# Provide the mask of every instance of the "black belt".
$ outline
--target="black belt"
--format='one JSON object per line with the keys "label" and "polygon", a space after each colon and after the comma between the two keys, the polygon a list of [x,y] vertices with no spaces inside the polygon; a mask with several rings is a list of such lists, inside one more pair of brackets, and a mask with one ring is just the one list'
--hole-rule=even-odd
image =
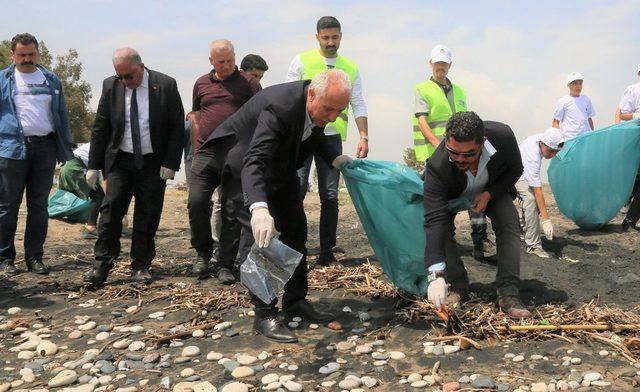
{"label": "black belt", "polygon": [[55,138],[55,136],[54,132],[52,132],[48,134],[43,136],[25,136],[25,138],[26,142],[31,143],[39,142]]}

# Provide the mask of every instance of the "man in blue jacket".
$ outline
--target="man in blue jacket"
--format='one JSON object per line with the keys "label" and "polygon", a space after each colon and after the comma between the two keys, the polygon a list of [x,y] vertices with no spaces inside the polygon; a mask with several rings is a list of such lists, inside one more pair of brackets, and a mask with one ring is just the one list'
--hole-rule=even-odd
{"label": "man in blue jacket", "polygon": [[40,274],[48,274],[48,268],[43,262],[43,249],[48,227],[48,197],[52,184],[56,161],[65,162],[73,158],[68,115],[60,81],[56,75],[38,64],[39,57],[38,42],[32,34],[17,34],[11,41],[11,55],[13,64],[0,72],[0,270],[11,276],[18,272],[14,263],[16,256],[14,243],[19,207],[26,188],[27,206],[27,218],[24,243],[26,265],[28,270]]}

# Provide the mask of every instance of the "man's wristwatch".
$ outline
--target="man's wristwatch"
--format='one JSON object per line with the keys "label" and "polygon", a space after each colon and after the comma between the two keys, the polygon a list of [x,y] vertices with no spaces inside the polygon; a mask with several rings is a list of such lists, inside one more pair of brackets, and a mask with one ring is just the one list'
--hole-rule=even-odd
{"label": "man's wristwatch", "polygon": [[444,270],[440,270],[442,271],[435,271],[429,272],[427,279],[428,283],[430,283],[435,280],[441,277],[445,278],[445,274]]}
{"label": "man's wristwatch", "polygon": [[370,141],[369,140],[368,136],[365,136],[361,135],[360,138],[360,140]]}

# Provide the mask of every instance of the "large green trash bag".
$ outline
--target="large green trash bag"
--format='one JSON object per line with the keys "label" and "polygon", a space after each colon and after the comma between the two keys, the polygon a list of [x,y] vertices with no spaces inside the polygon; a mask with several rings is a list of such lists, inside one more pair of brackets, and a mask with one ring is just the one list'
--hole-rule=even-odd
{"label": "large green trash bag", "polygon": [[427,286],[427,274],[424,265],[425,236],[424,227],[423,182],[415,171],[403,164],[392,162],[368,160],[356,160],[351,164],[345,165],[342,170],[347,188],[371,245],[385,273],[397,287],[417,295],[425,295]]}
{"label": "large green trash bag", "polygon": [[548,170],[548,178],[559,210],[568,218],[581,228],[589,230],[598,229],[614,218],[630,197],[637,172],[640,165],[640,123],[635,120],[618,124],[579,136],[566,142],[563,148],[552,160]]}
{"label": "large green trash bag", "polygon": [[49,198],[48,207],[48,213],[50,218],[64,219],[76,223],[85,223],[88,218],[89,210],[91,201],[78,198],[75,194],[59,189],[57,189],[55,193]]}

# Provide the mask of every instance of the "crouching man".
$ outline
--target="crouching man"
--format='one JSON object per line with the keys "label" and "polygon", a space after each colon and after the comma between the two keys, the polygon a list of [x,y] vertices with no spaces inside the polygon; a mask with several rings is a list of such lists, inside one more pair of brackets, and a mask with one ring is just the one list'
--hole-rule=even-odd
{"label": "crouching man", "polygon": [[424,189],[426,244],[425,263],[429,273],[428,299],[439,309],[442,304],[449,305],[466,300],[469,289],[469,281],[465,267],[460,258],[454,237],[455,229],[454,222],[455,214],[470,207],[474,212],[483,213],[490,217],[496,235],[498,266],[496,281],[499,307],[512,318],[530,317],[530,313],[522,304],[519,298],[520,240],[519,220],[513,201],[514,185],[523,173],[523,167],[516,138],[509,126],[498,122],[483,121],[473,112],[457,112],[447,122],[444,143],[440,144],[426,166]]}

